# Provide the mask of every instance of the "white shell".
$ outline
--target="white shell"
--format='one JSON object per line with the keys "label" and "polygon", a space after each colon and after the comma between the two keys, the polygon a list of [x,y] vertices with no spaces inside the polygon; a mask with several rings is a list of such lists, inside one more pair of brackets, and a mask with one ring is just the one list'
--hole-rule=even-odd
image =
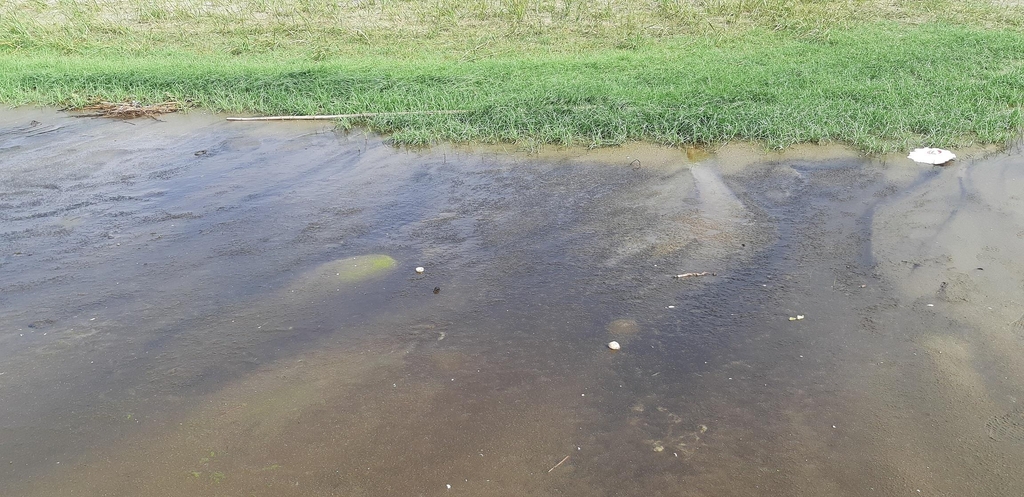
{"label": "white shell", "polygon": [[935,165],[944,164],[956,158],[955,154],[947,150],[932,148],[920,148],[912,151],[908,156],[908,158],[917,162],[931,164]]}
{"label": "white shell", "polygon": [[415,270],[415,272],[419,274],[424,272],[425,271],[424,267],[416,267]]}
{"label": "white shell", "polygon": [[617,341],[612,341],[607,344],[609,349],[614,350],[620,350],[621,346],[620,345]]}

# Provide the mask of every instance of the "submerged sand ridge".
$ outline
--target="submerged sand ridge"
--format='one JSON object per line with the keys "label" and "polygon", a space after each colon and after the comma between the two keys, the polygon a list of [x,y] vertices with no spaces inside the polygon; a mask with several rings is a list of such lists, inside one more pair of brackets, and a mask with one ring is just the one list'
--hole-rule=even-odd
{"label": "submerged sand ridge", "polygon": [[[1024,183],[1024,163],[1017,148],[1008,155],[1002,154],[937,171],[931,180],[911,189],[875,215],[874,250],[881,270],[894,287],[896,303],[905,310],[898,324],[918,355],[916,360],[898,369],[908,376],[905,382],[886,379],[891,388],[911,394],[887,397],[884,401],[922,413],[908,422],[885,427],[894,430],[914,430],[922,452],[943,454],[941,458],[922,458],[919,451],[906,457],[937,472],[956,471],[966,463],[955,454],[974,453],[969,474],[946,492],[970,494],[982,487],[1002,496],[1020,492],[1019,478],[1000,463],[1024,456],[1024,447],[1018,442],[1023,425],[1019,419],[1024,363],[1018,360],[1024,350],[1019,322],[1024,312],[1024,268],[1019,261],[1024,249],[1024,201],[1019,193]],[[957,436],[931,438],[924,433],[938,424]],[[916,385],[914,380],[932,380],[927,386]]]}
{"label": "submerged sand ridge", "polygon": [[[486,147],[401,151],[372,136],[339,133],[318,124],[230,124],[200,113],[127,123],[74,119],[41,108],[0,112],[0,220],[0,458],[0,493],[16,495],[214,494],[219,495],[908,495],[1019,495],[1024,477],[1015,464],[1021,454],[1019,330],[1021,201],[1013,186],[1019,177],[1020,151],[962,159],[950,168],[928,168],[890,157],[868,159],[837,147],[800,147],[781,155],[735,145],[709,155],[646,145],[529,155]],[[673,275],[703,270],[715,275],[677,279]]]}

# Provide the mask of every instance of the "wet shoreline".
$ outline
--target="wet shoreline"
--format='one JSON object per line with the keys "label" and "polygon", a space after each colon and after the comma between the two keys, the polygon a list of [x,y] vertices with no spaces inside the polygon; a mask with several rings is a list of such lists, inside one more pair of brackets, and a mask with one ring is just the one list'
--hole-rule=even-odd
{"label": "wet shoreline", "polygon": [[[1021,264],[1024,206],[1012,186],[1024,168],[1019,150],[978,153],[948,168],[923,167],[897,157],[865,158],[842,148],[805,146],[777,155],[738,144],[707,154],[640,144],[608,150],[508,154],[500,147],[442,147],[414,151],[391,148],[377,136],[337,133],[322,124],[239,124],[200,114],[134,121],[74,120],[44,108],[0,112],[0,291],[0,420],[1,491],[27,495],[212,492],[227,495],[493,494],[630,495],[903,495],[1018,495],[1024,476],[1010,463],[1024,451],[1024,423],[1014,415],[1024,368],[1016,314],[1024,314]],[[316,268],[370,253],[394,257],[395,268],[353,283],[311,284]],[[714,271],[715,277],[672,279],[687,271]],[[617,354],[603,346],[613,338],[624,344]]]}

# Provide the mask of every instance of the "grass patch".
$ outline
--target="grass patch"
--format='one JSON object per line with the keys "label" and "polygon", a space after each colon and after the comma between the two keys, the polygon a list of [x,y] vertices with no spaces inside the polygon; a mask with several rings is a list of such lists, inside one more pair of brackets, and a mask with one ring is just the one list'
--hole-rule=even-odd
{"label": "grass patch", "polygon": [[667,144],[706,144],[741,139],[779,148],[797,142],[845,142],[869,151],[885,151],[921,145],[956,147],[977,143],[1001,143],[1016,138],[1024,127],[1024,11],[1018,6],[979,1],[662,0],[368,0],[353,2],[318,0],[201,1],[197,0],[60,0],[54,5],[42,0],[13,0],[0,9],[0,103],[80,105],[92,100],[155,102],[170,100],[219,111],[270,114],[338,114],[424,110],[468,110],[465,114],[391,116],[340,123],[345,127],[363,123],[403,144],[428,144],[439,140],[601,146],[642,139]]}

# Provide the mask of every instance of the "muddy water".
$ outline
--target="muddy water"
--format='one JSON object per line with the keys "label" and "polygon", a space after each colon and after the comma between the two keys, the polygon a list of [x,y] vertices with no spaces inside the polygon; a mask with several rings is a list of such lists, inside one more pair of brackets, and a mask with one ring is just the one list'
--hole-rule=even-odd
{"label": "muddy water", "polygon": [[[523,153],[496,148],[398,150],[369,135],[336,133],[321,124],[242,124],[198,114],[125,122],[74,118],[49,110],[0,111],[0,495],[1024,495],[1024,286],[1024,159],[1019,151],[972,155],[948,168],[922,167],[898,157],[864,158],[836,147],[805,147],[769,155],[739,144],[710,154],[642,145],[598,151]],[[705,271],[715,275],[676,279],[672,275]],[[623,344],[614,354],[604,346],[612,339]]]}

